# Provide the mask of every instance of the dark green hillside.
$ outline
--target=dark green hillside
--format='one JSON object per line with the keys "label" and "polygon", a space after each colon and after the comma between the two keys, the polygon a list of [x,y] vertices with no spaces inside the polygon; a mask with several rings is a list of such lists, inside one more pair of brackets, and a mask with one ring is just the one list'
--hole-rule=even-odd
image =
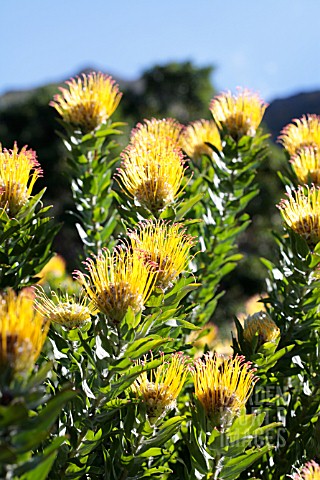
{"label": "dark green hillside", "polygon": [[276,141],[277,137],[284,126],[286,126],[292,119],[300,117],[305,114],[320,114],[320,91],[316,91],[312,92],[302,93],[285,98],[273,100],[265,113],[264,121],[274,140]]}

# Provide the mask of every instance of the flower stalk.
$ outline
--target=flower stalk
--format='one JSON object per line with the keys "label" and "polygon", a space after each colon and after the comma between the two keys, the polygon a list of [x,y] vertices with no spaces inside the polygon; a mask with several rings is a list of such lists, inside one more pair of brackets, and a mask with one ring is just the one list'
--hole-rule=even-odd
{"label": "flower stalk", "polygon": [[114,81],[111,77],[98,72],[93,72],[67,82],[67,88],[63,88],[61,94],[57,94],[51,104],[61,116],[60,122],[66,131],[62,136],[67,150],[72,177],[71,186],[75,207],[73,214],[76,220],[76,226],[82,242],[85,255],[95,253],[112,242],[112,235],[117,222],[117,218],[112,189],[112,178],[119,151],[118,145],[112,138],[122,132],[117,128],[125,124],[112,122],[111,118],[118,106],[122,95]]}

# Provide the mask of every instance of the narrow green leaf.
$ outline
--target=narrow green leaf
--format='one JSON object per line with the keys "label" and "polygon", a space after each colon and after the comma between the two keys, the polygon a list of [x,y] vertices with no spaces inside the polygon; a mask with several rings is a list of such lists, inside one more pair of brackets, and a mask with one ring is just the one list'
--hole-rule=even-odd
{"label": "narrow green leaf", "polygon": [[182,202],[180,207],[176,214],[176,221],[181,221],[191,208],[196,204],[203,198],[204,195],[205,194],[201,193],[197,195],[186,201]]}
{"label": "narrow green leaf", "polygon": [[18,402],[13,405],[5,406],[0,406],[0,428],[7,427],[11,425],[18,425],[24,420],[28,418],[28,411],[24,403],[18,403]]}
{"label": "narrow green leaf", "polygon": [[239,456],[233,458],[229,458],[226,462],[220,474],[220,478],[224,480],[234,480],[245,470],[253,463],[260,458],[272,448],[268,445],[261,448],[253,448],[247,451],[243,454]]}
{"label": "narrow green leaf", "polygon": [[[51,470],[58,453],[58,449],[65,441],[65,437],[56,437],[53,441],[44,451],[42,455],[34,457],[28,462],[27,462],[15,471],[15,475],[19,475],[19,480],[45,480],[49,478],[49,474]],[[23,474],[21,473],[26,472]]]}
{"label": "narrow green leaf", "polygon": [[59,414],[61,410],[61,408],[65,403],[76,395],[76,391],[66,390],[61,392],[50,400],[45,408],[43,408],[37,416],[30,419],[24,426],[24,430],[18,432],[12,439],[12,445],[20,452],[25,452],[34,448],[47,437],[49,430]]}

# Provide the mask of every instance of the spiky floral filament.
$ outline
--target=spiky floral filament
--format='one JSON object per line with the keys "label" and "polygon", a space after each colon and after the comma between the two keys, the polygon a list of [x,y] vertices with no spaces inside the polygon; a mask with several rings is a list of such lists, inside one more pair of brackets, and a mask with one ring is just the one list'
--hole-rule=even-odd
{"label": "spiky floral filament", "polygon": [[320,150],[314,147],[306,146],[306,147],[299,149],[298,153],[297,153],[291,157],[290,162],[300,184],[306,184],[311,183],[320,185]]}
{"label": "spiky floral filament", "polygon": [[258,94],[247,89],[238,89],[238,93],[234,95],[230,92],[225,92],[213,98],[210,104],[210,110],[217,125],[220,130],[224,130],[232,137],[237,140],[246,135],[249,136],[254,137],[261,122],[266,109],[268,105],[260,98]]}
{"label": "spiky floral filament", "polygon": [[180,143],[182,148],[189,157],[196,161],[201,159],[202,155],[212,156],[212,149],[205,143],[210,143],[220,151],[222,148],[220,135],[216,125],[213,121],[205,120],[202,119],[191,123],[187,126],[183,132]]}
{"label": "spiky floral filament", "polygon": [[46,339],[50,323],[34,308],[34,296],[29,289],[24,289],[17,295],[11,288],[6,291],[0,294],[0,370],[8,367],[16,372],[25,373],[32,368],[38,357]]}
{"label": "spiky floral filament", "polygon": [[132,252],[124,246],[120,246],[111,251],[105,249],[96,256],[88,259],[84,262],[88,271],[88,275],[76,270],[75,274],[76,278],[85,290],[94,307],[106,315],[108,320],[113,324],[118,324],[123,318],[130,307],[136,313],[142,310],[146,301],[151,293],[154,282],[156,276],[156,272],[152,266],[143,262],[137,252]]}
{"label": "spiky floral filament", "polygon": [[313,186],[310,187],[306,186],[305,187],[299,186],[297,190],[294,190],[289,193],[287,198],[282,200],[278,206],[278,207],[287,226],[307,240],[308,245],[312,248],[320,241],[320,191],[319,187]]}
{"label": "spiky floral filament", "polygon": [[185,170],[185,161],[182,152],[178,149],[174,149],[170,144],[158,142],[154,142],[152,145],[147,143],[143,145],[141,144],[137,148],[131,145],[121,154],[122,162],[121,166],[118,170],[117,179],[121,187],[129,196],[154,214],[157,214],[174,202],[183,189],[181,186],[184,176]]}
{"label": "spiky floral filament", "polygon": [[307,114],[309,115],[304,115],[299,119],[295,119],[282,130],[278,140],[283,146],[290,156],[294,155],[299,152],[299,150],[305,147],[312,147],[319,150],[320,144],[320,116],[313,114]]}
{"label": "spiky floral filament", "polygon": [[66,82],[67,88],[60,88],[61,93],[54,96],[54,100],[49,103],[54,107],[61,116],[64,121],[80,128],[85,133],[89,132],[95,129],[105,122],[114,112],[118,106],[122,96],[118,87],[112,77],[99,72],[93,72],[73,78]]}
{"label": "spiky floral filament", "polygon": [[243,336],[246,341],[250,343],[257,337],[258,339],[258,345],[262,346],[261,345],[267,342],[275,342],[279,338],[280,334],[280,330],[276,324],[266,312],[262,311],[255,313],[244,320],[244,325]]}
{"label": "spiky floral filament", "polygon": [[306,463],[300,471],[300,472],[294,474],[291,478],[294,480],[320,480],[320,465],[318,464],[314,461],[311,461]]}
{"label": "spiky floral filament", "polygon": [[197,398],[203,406],[206,413],[213,426],[222,429],[230,425],[235,417],[238,416],[251,394],[257,379],[254,374],[255,370],[251,368],[251,362],[245,362],[244,357],[238,355],[233,358],[225,358],[216,354],[207,353],[202,359],[196,360],[194,364],[193,377],[195,389],[195,394]]}
{"label": "spiky floral filament", "polygon": [[175,148],[179,147],[181,134],[184,126],[174,119],[173,118],[159,119],[152,118],[151,120],[145,119],[144,123],[140,123],[131,131],[130,144],[135,145],[137,149],[139,145],[153,144],[156,142],[160,142],[163,144],[169,145]]}
{"label": "spiky floral filament", "polygon": [[42,175],[42,171],[36,158],[36,153],[25,146],[19,151],[16,142],[12,150],[3,149],[0,143],[0,208],[5,209],[9,216],[15,216],[27,202],[32,192],[36,180]]}
{"label": "spiky floral filament", "polygon": [[[166,359],[162,355],[162,364],[156,369],[149,372],[145,371],[140,374],[131,387],[134,393],[146,403],[148,417],[151,424],[153,424],[163,417],[167,412],[176,406],[176,400],[184,384],[188,374],[188,370],[186,362],[187,358],[180,352],[176,352]],[[147,367],[148,362],[145,357],[139,364]]]}
{"label": "spiky floral filament", "polygon": [[171,287],[181,273],[187,269],[191,258],[190,250],[195,244],[195,238],[187,234],[185,229],[182,224],[176,223],[172,223],[161,220],[150,221],[140,222],[135,230],[128,232],[130,237],[133,250],[137,252],[144,261],[151,263],[157,271],[155,285],[163,289]]}
{"label": "spiky floral filament", "polygon": [[58,294],[51,290],[49,295],[47,295],[41,286],[35,286],[35,307],[39,313],[51,321],[64,326],[69,329],[79,327],[87,322],[91,317],[94,312],[94,309],[90,303],[88,298],[84,291],[80,291],[80,293],[69,295],[68,293],[62,294]]}

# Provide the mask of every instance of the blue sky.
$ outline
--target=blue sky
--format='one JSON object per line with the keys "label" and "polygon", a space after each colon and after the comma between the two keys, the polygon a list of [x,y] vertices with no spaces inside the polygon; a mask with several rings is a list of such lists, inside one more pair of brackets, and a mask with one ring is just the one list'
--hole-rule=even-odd
{"label": "blue sky", "polygon": [[238,85],[257,91],[267,101],[305,91],[320,90],[320,2],[315,0],[104,0],[0,0],[0,51],[1,55],[0,94],[10,90],[25,89],[68,78],[84,67],[90,66],[125,79],[136,79],[143,70],[157,63],[164,64],[170,61],[193,61],[196,66],[215,65],[216,69],[213,78],[214,85],[220,90],[234,90]]}

